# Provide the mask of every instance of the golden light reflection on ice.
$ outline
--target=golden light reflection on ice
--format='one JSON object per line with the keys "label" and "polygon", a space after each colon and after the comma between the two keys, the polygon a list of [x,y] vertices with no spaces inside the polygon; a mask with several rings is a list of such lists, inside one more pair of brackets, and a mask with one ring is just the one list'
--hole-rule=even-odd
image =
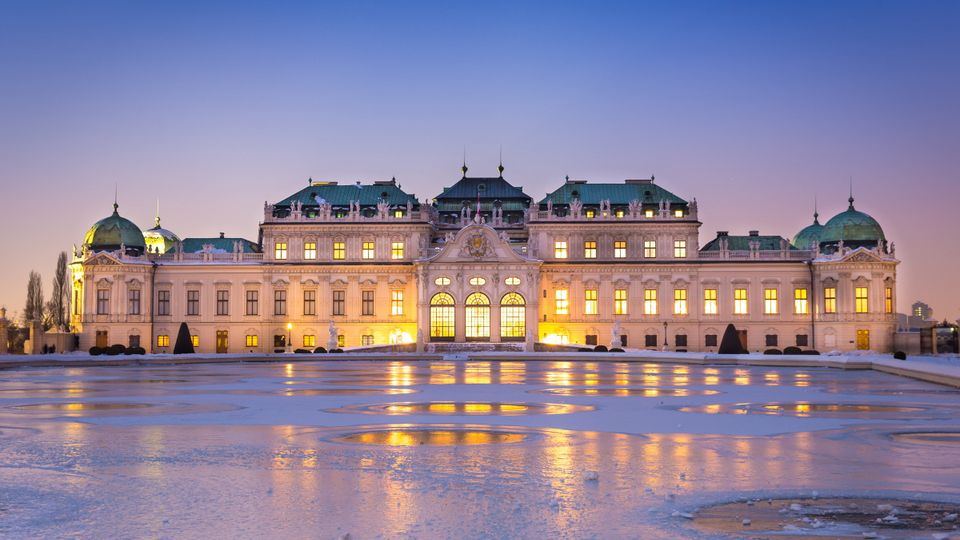
{"label": "golden light reflection on ice", "polygon": [[527,438],[527,434],[499,431],[492,431],[440,429],[425,429],[411,428],[409,429],[396,429],[356,433],[334,438],[335,441],[363,444],[407,447],[412,446],[460,446],[514,443],[523,441]]}

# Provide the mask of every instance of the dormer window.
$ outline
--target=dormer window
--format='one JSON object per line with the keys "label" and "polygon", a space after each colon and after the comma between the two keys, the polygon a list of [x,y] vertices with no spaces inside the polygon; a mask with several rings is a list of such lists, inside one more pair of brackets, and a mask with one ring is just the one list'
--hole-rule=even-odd
{"label": "dormer window", "polygon": [[645,209],[644,214],[645,218],[651,219],[654,218],[654,211],[651,209]]}
{"label": "dormer window", "polygon": [[586,217],[591,219],[595,217],[595,210],[591,209],[587,209],[585,213]]}
{"label": "dormer window", "polygon": [[676,218],[683,218],[684,216],[684,211],[681,209],[676,209],[674,212],[675,219]]}

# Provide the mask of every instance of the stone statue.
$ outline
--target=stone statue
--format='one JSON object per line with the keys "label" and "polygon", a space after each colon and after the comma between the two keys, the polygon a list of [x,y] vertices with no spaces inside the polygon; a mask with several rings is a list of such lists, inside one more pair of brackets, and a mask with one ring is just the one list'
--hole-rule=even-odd
{"label": "stone statue", "polygon": [[406,216],[409,218],[412,214],[413,209],[413,205],[411,201],[409,199],[406,204]]}
{"label": "stone statue", "polygon": [[582,205],[581,201],[577,198],[571,200],[570,205],[570,214],[574,219],[578,219],[581,215]]}
{"label": "stone statue", "polygon": [[636,218],[641,210],[641,201],[637,199],[634,199],[629,202],[629,211],[632,218]]}
{"label": "stone statue", "polygon": [[621,347],[621,328],[620,319],[615,320],[611,330],[611,337],[610,348]]}
{"label": "stone statue", "polygon": [[338,331],[335,325],[334,321],[331,320],[329,326],[328,351],[337,348],[338,342]]}

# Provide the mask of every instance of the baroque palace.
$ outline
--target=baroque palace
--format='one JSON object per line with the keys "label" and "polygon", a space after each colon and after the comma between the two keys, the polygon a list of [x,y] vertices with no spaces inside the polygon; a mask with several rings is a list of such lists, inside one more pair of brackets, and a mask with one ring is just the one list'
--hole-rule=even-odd
{"label": "baroque palace", "polygon": [[198,351],[219,353],[416,344],[417,350],[453,350],[470,347],[533,350],[535,343],[598,345],[657,350],[716,351],[726,326],[733,322],[746,349],[754,351],[793,346],[803,349],[889,351],[894,344],[897,259],[879,224],[853,204],[821,226],[817,218],[791,239],[751,231],[745,237],[722,232],[701,247],[697,200],[686,201],[647,178],[602,184],[569,179],[537,202],[504,179],[502,164],[497,177],[463,177],[428,204],[403,191],[395,180],[350,184],[309,181],[306,188],[265,207],[257,241],[230,237],[182,238],[159,225],[144,231],[115,212],[91,226],[72,263],[72,325],[83,349],[117,343],[170,353],[181,322],[186,322]]}

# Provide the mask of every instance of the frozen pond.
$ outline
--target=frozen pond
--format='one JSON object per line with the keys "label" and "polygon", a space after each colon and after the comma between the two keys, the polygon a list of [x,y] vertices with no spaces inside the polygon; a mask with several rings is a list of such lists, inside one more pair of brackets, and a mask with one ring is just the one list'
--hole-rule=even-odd
{"label": "frozen pond", "polygon": [[[0,370],[0,537],[165,538],[357,538],[623,537],[644,538],[778,538],[756,529],[792,523],[782,536],[858,537],[891,509],[861,520],[806,529],[807,513],[783,514],[815,495],[833,501],[855,500],[875,513],[871,500],[905,501],[903,508],[933,508],[917,538],[957,534],[950,522],[940,523],[960,499],[960,391],[872,371],[625,363],[555,362],[325,362]],[[740,522],[754,508],[760,511],[749,526]],[[892,537],[911,538],[900,527]]]}

